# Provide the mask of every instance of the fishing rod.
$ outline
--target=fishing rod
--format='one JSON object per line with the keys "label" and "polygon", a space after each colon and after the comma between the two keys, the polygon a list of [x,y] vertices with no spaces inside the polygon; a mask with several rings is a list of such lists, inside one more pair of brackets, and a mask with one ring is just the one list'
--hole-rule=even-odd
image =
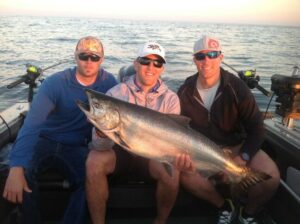
{"label": "fishing rod", "polygon": [[8,89],[11,89],[24,82],[24,83],[29,85],[28,102],[32,102],[32,101],[34,90],[37,86],[36,79],[40,77],[43,73],[45,71],[49,69],[65,63],[70,62],[70,60],[66,59],[65,60],[59,61],[59,62],[42,69],[42,68],[36,66],[31,64],[26,64],[26,74],[25,74],[21,76],[15,81],[14,81],[8,85],[7,86]]}
{"label": "fishing rod", "polygon": [[259,80],[260,82],[260,78],[257,74],[256,76],[256,70],[253,70],[239,71],[234,68],[228,64],[223,61],[222,62],[222,63],[237,73],[240,79],[244,81],[250,89],[256,88],[260,91],[265,95],[269,97],[271,96],[271,92],[270,92],[263,87],[258,84]]}

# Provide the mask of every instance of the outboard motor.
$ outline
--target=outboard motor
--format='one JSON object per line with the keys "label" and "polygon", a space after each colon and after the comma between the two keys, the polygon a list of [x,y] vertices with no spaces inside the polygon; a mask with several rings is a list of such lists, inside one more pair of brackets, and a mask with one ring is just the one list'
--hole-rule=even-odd
{"label": "outboard motor", "polygon": [[287,119],[287,121],[286,125],[290,127],[290,119],[299,119],[300,117],[300,76],[296,75],[298,67],[299,66],[295,66],[294,69],[293,74],[292,76],[288,76],[278,75],[276,74],[271,77],[271,83],[272,81],[271,89],[277,97],[275,101],[276,103],[277,101],[276,109],[275,113],[286,119]]}

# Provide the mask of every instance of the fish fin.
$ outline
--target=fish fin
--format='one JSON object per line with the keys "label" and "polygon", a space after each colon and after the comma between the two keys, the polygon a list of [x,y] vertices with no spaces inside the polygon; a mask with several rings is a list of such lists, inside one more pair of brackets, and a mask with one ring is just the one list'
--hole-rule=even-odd
{"label": "fish fin", "polygon": [[170,163],[164,162],[162,163],[167,173],[168,173],[170,177],[173,177],[174,173],[173,175],[173,167]]}
{"label": "fish fin", "polygon": [[212,177],[217,173],[221,171],[215,166],[211,163],[202,161],[194,161],[195,166],[200,174],[201,174],[202,177],[210,179]]}
{"label": "fish fin", "polygon": [[184,126],[188,126],[189,128],[189,124],[191,120],[190,118],[185,116],[173,114],[166,114],[168,117],[177,123]]}
{"label": "fish fin", "polygon": [[128,146],[126,142],[124,142],[122,138],[120,136],[118,132],[114,132],[113,135],[114,133],[113,137],[115,138],[113,138],[116,143],[122,147],[130,151],[131,151],[129,146]]}
{"label": "fish fin", "polygon": [[249,188],[263,181],[265,181],[271,178],[271,176],[261,171],[253,170],[247,167],[244,167],[245,177],[238,183],[233,185],[233,192],[244,192],[244,193],[248,192]]}

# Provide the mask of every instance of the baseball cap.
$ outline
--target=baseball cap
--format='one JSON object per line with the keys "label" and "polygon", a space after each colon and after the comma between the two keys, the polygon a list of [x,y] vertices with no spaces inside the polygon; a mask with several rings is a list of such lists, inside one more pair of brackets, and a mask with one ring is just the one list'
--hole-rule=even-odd
{"label": "baseball cap", "polygon": [[221,45],[218,39],[214,38],[215,37],[210,37],[205,35],[195,42],[194,47],[194,53],[192,54],[195,54],[199,52],[204,50],[215,51],[221,51]]}
{"label": "baseball cap", "polygon": [[159,44],[155,42],[147,42],[139,49],[138,53],[138,57],[144,57],[152,54],[160,56],[166,64],[165,54],[165,51],[163,47]]}
{"label": "baseball cap", "polygon": [[75,51],[76,54],[85,53],[91,53],[97,55],[101,57],[104,55],[103,48],[103,46],[101,42],[98,38],[92,36],[88,36],[80,39],[77,44]]}

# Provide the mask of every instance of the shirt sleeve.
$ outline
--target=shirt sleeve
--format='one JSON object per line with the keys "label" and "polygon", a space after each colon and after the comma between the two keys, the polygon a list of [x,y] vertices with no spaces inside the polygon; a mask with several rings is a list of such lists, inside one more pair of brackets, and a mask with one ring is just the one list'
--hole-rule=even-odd
{"label": "shirt sleeve", "polygon": [[260,148],[262,143],[263,143],[265,135],[265,131],[263,121],[262,115],[259,109],[254,97],[249,89],[250,88],[244,88],[242,96],[243,96],[240,103],[239,104],[239,112],[241,121],[245,130],[247,134],[247,136],[241,149],[242,152],[247,152],[245,153],[249,154],[251,158]]}
{"label": "shirt sleeve", "polygon": [[36,145],[41,128],[43,124],[47,118],[50,112],[54,109],[55,105],[54,95],[53,88],[48,88],[52,86],[45,80],[39,89],[38,93],[35,95],[29,111],[26,117],[23,125],[18,134],[17,138],[9,156],[10,162],[10,167],[20,166],[21,167],[27,168],[30,160],[32,157],[35,145]]}
{"label": "shirt sleeve", "polygon": [[96,132],[94,127],[93,126],[92,133],[92,140],[89,145],[89,149],[94,150],[104,150],[111,149],[113,147],[114,143],[112,140],[107,137],[108,138],[105,138],[98,136]]}
{"label": "shirt sleeve", "polygon": [[168,101],[168,105],[166,113],[171,114],[180,114],[181,110],[179,98],[175,93],[173,94],[172,94]]}

